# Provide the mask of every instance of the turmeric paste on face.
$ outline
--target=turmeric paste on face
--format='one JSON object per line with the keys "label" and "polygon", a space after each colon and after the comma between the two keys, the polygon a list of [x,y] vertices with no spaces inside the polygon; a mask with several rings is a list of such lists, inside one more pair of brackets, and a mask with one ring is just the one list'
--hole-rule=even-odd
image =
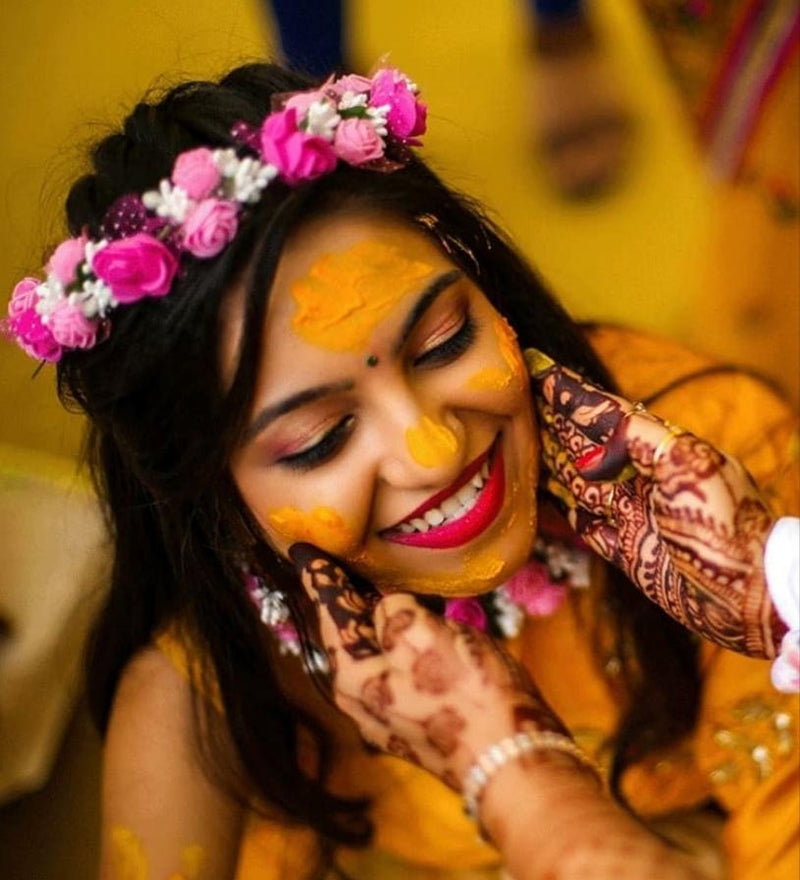
{"label": "turmeric paste on face", "polygon": [[356,539],[340,514],[332,508],[320,506],[307,513],[290,506],[285,506],[268,513],[269,525],[289,543],[308,542],[336,556],[342,556],[353,549]]}
{"label": "turmeric paste on face", "polygon": [[445,465],[457,455],[459,447],[459,442],[454,432],[444,425],[435,421],[427,416],[423,416],[417,425],[411,427],[406,430],[406,443],[410,454],[415,461],[425,467],[433,467]]}
{"label": "turmeric paste on face", "polygon": [[315,261],[306,275],[292,284],[291,294],[297,306],[292,321],[292,328],[303,341],[334,351],[362,352],[366,349],[376,326],[386,317],[403,297],[417,289],[434,270],[428,263],[406,257],[400,248],[384,240],[368,238],[341,252],[325,254]]}

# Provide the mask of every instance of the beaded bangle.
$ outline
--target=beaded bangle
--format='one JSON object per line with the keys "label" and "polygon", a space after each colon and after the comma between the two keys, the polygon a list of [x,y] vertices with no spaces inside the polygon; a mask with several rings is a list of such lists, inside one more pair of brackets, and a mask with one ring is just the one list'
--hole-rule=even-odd
{"label": "beaded bangle", "polygon": [[570,755],[582,765],[592,770],[600,780],[599,768],[571,738],[548,730],[530,733],[520,733],[505,738],[492,745],[481,754],[465,775],[462,787],[464,811],[472,820],[478,822],[479,803],[488,783],[498,770],[511,761],[529,753],[548,750],[558,751]]}

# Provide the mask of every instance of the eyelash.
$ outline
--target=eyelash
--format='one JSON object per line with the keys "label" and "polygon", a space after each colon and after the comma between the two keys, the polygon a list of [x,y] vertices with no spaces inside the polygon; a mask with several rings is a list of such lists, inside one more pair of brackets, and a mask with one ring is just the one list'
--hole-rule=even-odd
{"label": "eyelash", "polygon": [[414,367],[436,367],[448,364],[456,360],[469,349],[475,339],[477,331],[476,324],[470,312],[467,311],[459,328],[441,343],[418,357],[413,362]]}
{"label": "eyelash", "polygon": [[309,448],[293,454],[285,456],[279,459],[279,463],[295,470],[303,471],[311,469],[325,462],[337,452],[349,435],[354,421],[354,416],[348,415],[341,420],[319,441]]}
{"label": "eyelash", "polygon": [[[280,458],[278,463],[298,471],[308,471],[322,464],[333,457],[337,453],[349,436],[354,422],[354,416],[348,414],[340,421],[319,441],[308,449]],[[450,336],[441,343],[413,360],[413,367],[432,368],[446,365],[454,361],[467,351],[474,342],[477,332],[477,326],[470,312],[466,312],[461,326]]]}

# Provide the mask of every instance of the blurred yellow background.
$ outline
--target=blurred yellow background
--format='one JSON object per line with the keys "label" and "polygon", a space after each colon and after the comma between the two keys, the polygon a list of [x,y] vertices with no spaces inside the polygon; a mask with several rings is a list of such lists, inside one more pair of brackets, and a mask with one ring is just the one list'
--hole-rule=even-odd
{"label": "blurred yellow background", "polygon": [[[386,52],[420,84],[431,111],[424,155],[448,181],[484,200],[577,316],[629,323],[684,338],[697,337],[694,316],[702,248],[708,232],[713,194],[693,145],[689,124],[635,4],[616,0],[597,2],[598,25],[608,34],[612,60],[624,82],[638,123],[635,150],[625,185],[612,196],[588,206],[561,202],[550,190],[534,159],[528,125],[530,115],[528,31],[522,0],[406,0],[401,4],[364,0],[350,0],[351,55],[365,69]],[[0,86],[5,131],[0,150],[0,221],[5,245],[0,266],[0,288],[8,291],[22,275],[37,272],[49,247],[63,234],[61,204],[69,182],[83,166],[86,145],[113,127],[146,89],[188,77],[212,76],[237,63],[262,56],[273,43],[261,6],[253,0],[170,0],[73,0],[69,3],[37,0],[5,7],[0,47],[6,70]],[[78,447],[80,420],[60,413],[53,390],[53,369],[45,368],[32,380],[32,362],[8,344],[0,346],[0,442],[70,456]]]}

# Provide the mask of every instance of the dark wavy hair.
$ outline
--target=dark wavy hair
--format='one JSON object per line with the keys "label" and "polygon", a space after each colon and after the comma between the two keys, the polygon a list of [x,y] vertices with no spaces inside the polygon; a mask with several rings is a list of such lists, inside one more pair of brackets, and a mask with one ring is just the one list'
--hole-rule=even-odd
{"label": "dark wavy hair", "polygon": [[[521,346],[535,346],[609,389],[614,383],[582,333],[515,250],[474,203],[449,189],[418,157],[391,174],[342,167],[324,178],[292,188],[273,182],[243,224],[234,242],[217,259],[189,264],[169,296],[116,310],[109,338],[91,350],[67,353],[57,367],[61,401],[88,414],[86,455],[105,506],[114,544],[113,570],[107,599],[94,629],[87,660],[90,705],[98,727],[105,731],[119,677],[132,657],[165,628],[178,625],[217,684],[224,709],[226,736],[234,746],[243,782],[242,797],[270,806],[287,820],[311,825],[328,844],[366,844],[372,831],[366,801],[335,796],[325,785],[333,747],[325,723],[297,701],[278,676],[268,640],[242,584],[241,559],[257,558],[262,569],[295,596],[300,586],[265,542],[233,484],[227,464],[242,435],[251,403],[270,283],[287,237],[309,218],[344,210],[378,211],[413,225],[432,238],[481,289],[517,331]],[[257,125],[269,110],[273,94],[311,87],[311,83],[272,64],[252,64],[235,69],[218,82],[191,82],[171,89],[157,100],[137,105],[120,131],[103,139],[92,151],[92,171],[74,184],[67,201],[68,226],[74,236],[86,229],[96,238],[107,207],[123,194],[148,190],[169,174],[178,153],[197,146],[234,146],[229,130],[237,120]],[[694,726],[698,699],[697,655],[690,636],[619,575],[609,572],[609,595],[628,674],[630,708],[620,727],[613,775],[616,782],[628,761],[676,740]],[[234,380],[224,385],[218,364],[220,309],[234,281],[247,280],[245,319]],[[212,711],[198,698],[197,726],[215,761]],[[313,773],[300,767],[298,735],[310,736],[320,757]]]}

